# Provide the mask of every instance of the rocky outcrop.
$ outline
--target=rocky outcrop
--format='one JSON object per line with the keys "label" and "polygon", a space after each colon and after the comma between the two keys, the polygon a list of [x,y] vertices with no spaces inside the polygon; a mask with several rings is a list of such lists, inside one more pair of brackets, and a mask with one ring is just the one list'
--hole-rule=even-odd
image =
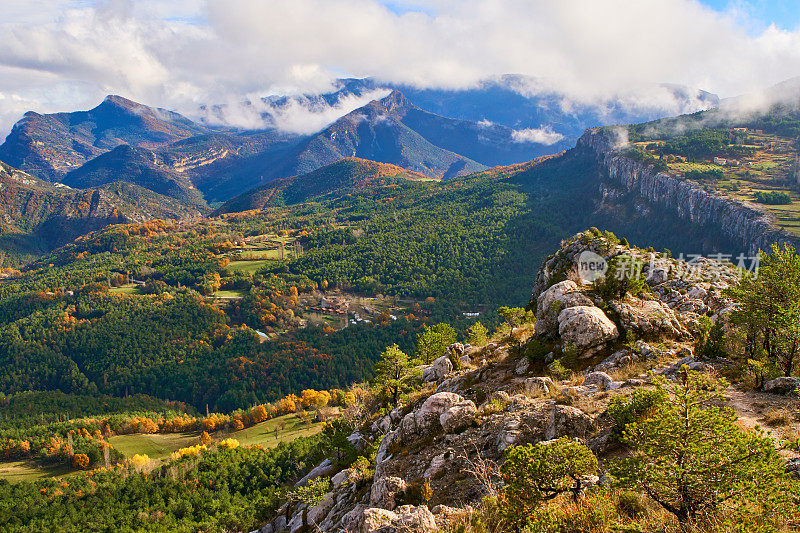
{"label": "rocky outcrop", "polygon": [[574,407],[563,405],[554,405],[545,432],[545,439],[550,440],[564,436],[584,439],[591,435],[594,428],[593,419],[588,415],[579,409]]}
{"label": "rocky outcrop", "polygon": [[374,482],[372,487],[370,499],[370,504],[383,509],[391,510],[395,508],[396,504],[396,498],[406,491],[406,484],[404,480],[400,478],[392,476],[387,476],[379,479]]}
{"label": "rocky outcrop", "polygon": [[603,346],[606,342],[614,340],[620,335],[617,327],[605,314],[601,309],[593,306],[577,306],[565,309],[558,315],[558,333],[563,341],[576,347],[582,356],[590,355]]}
{"label": "rocky outcrop", "polygon": [[596,155],[602,168],[610,181],[627,192],[633,192],[650,202],[676,214],[680,218],[695,224],[716,227],[724,234],[743,245],[751,254],[760,249],[768,249],[773,242],[789,242],[797,245],[800,240],[777,227],[770,216],[747,202],[737,202],[705,190],[697,183],[675,173],[658,171],[652,166],[627,158],[618,150],[623,144],[619,135],[611,128],[590,129],[578,140],[577,147],[592,150]]}
{"label": "rocky outcrop", "polygon": [[763,391],[778,394],[788,394],[800,389],[800,378],[794,377],[781,377],[768,381],[764,384]]}
{"label": "rocky outcrop", "polygon": [[563,309],[579,306],[593,306],[592,301],[580,291],[576,283],[570,280],[564,280],[553,285],[539,295],[537,299],[535,332],[539,335],[547,335],[558,330],[559,320],[559,315]]}
{"label": "rocky outcrop", "polygon": [[433,431],[437,431],[441,429],[440,417],[447,410],[456,405],[462,404],[464,398],[457,394],[449,392],[439,392],[430,396],[417,411],[412,412],[406,415],[402,420],[398,430],[401,441],[408,442],[418,436],[426,434]]}
{"label": "rocky outcrop", "polygon": [[659,300],[642,300],[631,296],[626,302],[616,301],[609,304],[619,318],[620,323],[625,330],[634,332],[639,338],[684,338],[689,336],[689,332],[678,320],[675,314],[666,303]]}
{"label": "rocky outcrop", "polygon": [[369,508],[364,510],[358,520],[356,531],[360,533],[391,533],[398,532],[435,533],[438,529],[434,516],[428,508],[424,505],[416,507],[408,505],[399,507],[395,512],[377,508]]}
{"label": "rocky outcrop", "polygon": [[472,424],[475,418],[477,411],[475,404],[470,400],[465,400],[456,404],[445,411],[440,416],[439,421],[445,433],[453,433]]}

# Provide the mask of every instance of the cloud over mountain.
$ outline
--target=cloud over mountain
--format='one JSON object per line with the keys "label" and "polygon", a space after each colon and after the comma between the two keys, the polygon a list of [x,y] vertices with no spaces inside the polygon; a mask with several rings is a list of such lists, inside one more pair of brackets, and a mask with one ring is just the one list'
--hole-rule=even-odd
{"label": "cloud over mountain", "polygon": [[[98,2],[78,0],[7,1],[10,14],[0,26],[0,130],[6,130],[21,110],[31,106],[46,113],[96,100],[111,92],[185,112],[197,109],[197,104],[239,101],[275,92],[317,92],[326,90],[337,75],[370,75],[387,81],[433,87],[468,87],[485,78],[510,72],[536,76],[538,87],[524,89],[556,91],[586,102],[618,94],[646,94],[630,89],[667,81],[707,89],[729,97],[800,75],[800,30],[788,31],[771,26],[756,32],[733,12],[719,13],[693,0],[658,1],[522,0],[396,0],[390,3],[373,0],[185,0],[181,2],[113,0]],[[290,130],[305,131],[353,107],[346,106],[319,114],[278,117]]]}

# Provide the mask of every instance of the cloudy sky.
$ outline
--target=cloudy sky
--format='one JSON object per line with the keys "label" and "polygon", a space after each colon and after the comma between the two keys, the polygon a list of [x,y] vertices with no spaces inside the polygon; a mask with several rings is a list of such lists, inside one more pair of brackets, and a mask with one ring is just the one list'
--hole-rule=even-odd
{"label": "cloudy sky", "polygon": [[466,87],[494,74],[517,73],[536,76],[544,86],[584,101],[656,82],[678,83],[732,97],[800,75],[800,0],[365,0],[4,0],[0,29],[0,136],[28,109],[46,112],[91,108],[110,92],[146,103],[189,112],[200,103],[224,103],[276,92],[324,90],[336,76],[372,76],[424,86]]}

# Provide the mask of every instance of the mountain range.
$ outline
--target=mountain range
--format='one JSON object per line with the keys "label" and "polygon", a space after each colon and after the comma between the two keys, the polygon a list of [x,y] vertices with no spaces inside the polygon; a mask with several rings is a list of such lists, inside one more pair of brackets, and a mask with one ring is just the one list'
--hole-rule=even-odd
{"label": "mountain range", "polygon": [[[332,92],[314,95],[269,97],[246,107],[257,114],[258,127],[239,127],[224,120],[229,109],[224,106],[209,106],[196,121],[170,110],[151,107],[112,94],[91,110],[48,114],[28,111],[13,128],[0,148],[6,175],[25,177],[4,182],[5,228],[2,234],[18,243],[12,249],[35,251],[51,249],[89,230],[116,220],[141,220],[151,217],[179,219],[207,214],[304,201],[334,191],[352,191],[376,179],[449,179],[504,165],[518,164],[571,147],[586,126],[669,115],[668,111],[606,102],[594,107],[561,101],[553,94],[529,91],[535,80],[508,75],[466,90],[419,89],[408,85],[393,85],[369,78],[340,80]],[[675,87],[667,89],[680,109],[694,110],[718,104],[715,96]],[[293,112],[297,120],[333,113],[328,122],[310,133],[286,126],[286,117]],[[98,198],[90,210],[76,208],[82,196]],[[33,203],[42,202],[47,208],[20,207],[21,198],[27,194]],[[60,229],[47,235],[54,223]]]}
{"label": "mountain range", "polygon": [[[25,113],[0,147],[0,160],[42,180],[83,188],[125,180],[204,209],[210,204],[219,204],[274,179],[307,173],[350,156],[392,164],[439,179],[468,174],[488,167],[518,163],[570,147],[586,127],[612,123],[640,121],[675,114],[662,109],[603,102],[595,106],[562,101],[554,94],[529,92],[534,80],[518,76],[507,76],[464,91],[421,89],[406,85],[392,85],[369,78],[340,80],[335,91],[317,95],[270,97],[259,103],[260,128],[237,128],[224,123],[225,106],[209,107],[197,122],[175,112],[143,105],[113,94],[92,110],[53,114]],[[311,133],[294,132],[279,119],[291,111],[310,114],[339,109],[329,124]],[[716,96],[680,88],[668,89],[680,111],[716,106]],[[382,96],[350,110],[343,103],[374,96]]]}

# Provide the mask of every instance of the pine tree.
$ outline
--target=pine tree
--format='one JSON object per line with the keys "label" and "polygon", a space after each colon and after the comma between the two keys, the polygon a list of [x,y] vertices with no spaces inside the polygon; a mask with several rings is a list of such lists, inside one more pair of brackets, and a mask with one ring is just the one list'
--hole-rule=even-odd
{"label": "pine tree", "polygon": [[641,490],[670,513],[674,514],[684,527],[702,517],[775,491],[779,480],[785,477],[784,469],[771,439],[760,431],[749,432],[738,428],[736,414],[732,409],[717,405],[727,384],[724,380],[717,381],[696,372],[690,372],[685,365],[678,383],[670,384],[662,377],[656,381],[657,389],[668,393],[671,401],[660,402],[649,417],[627,424],[620,440],[631,448],[631,455],[613,464],[611,470],[620,486]]}
{"label": "pine tree", "polygon": [[379,390],[379,394],[384,396],[385,403],[389,403],[392,407],[396,405],[401,394],[412,389],[421,377],[421,371],[414,367],[421,363],[416,359],[411,359],[395,344],[387,347],[381,355],[381,359],[375,365],[375,377],[372,382]]}

